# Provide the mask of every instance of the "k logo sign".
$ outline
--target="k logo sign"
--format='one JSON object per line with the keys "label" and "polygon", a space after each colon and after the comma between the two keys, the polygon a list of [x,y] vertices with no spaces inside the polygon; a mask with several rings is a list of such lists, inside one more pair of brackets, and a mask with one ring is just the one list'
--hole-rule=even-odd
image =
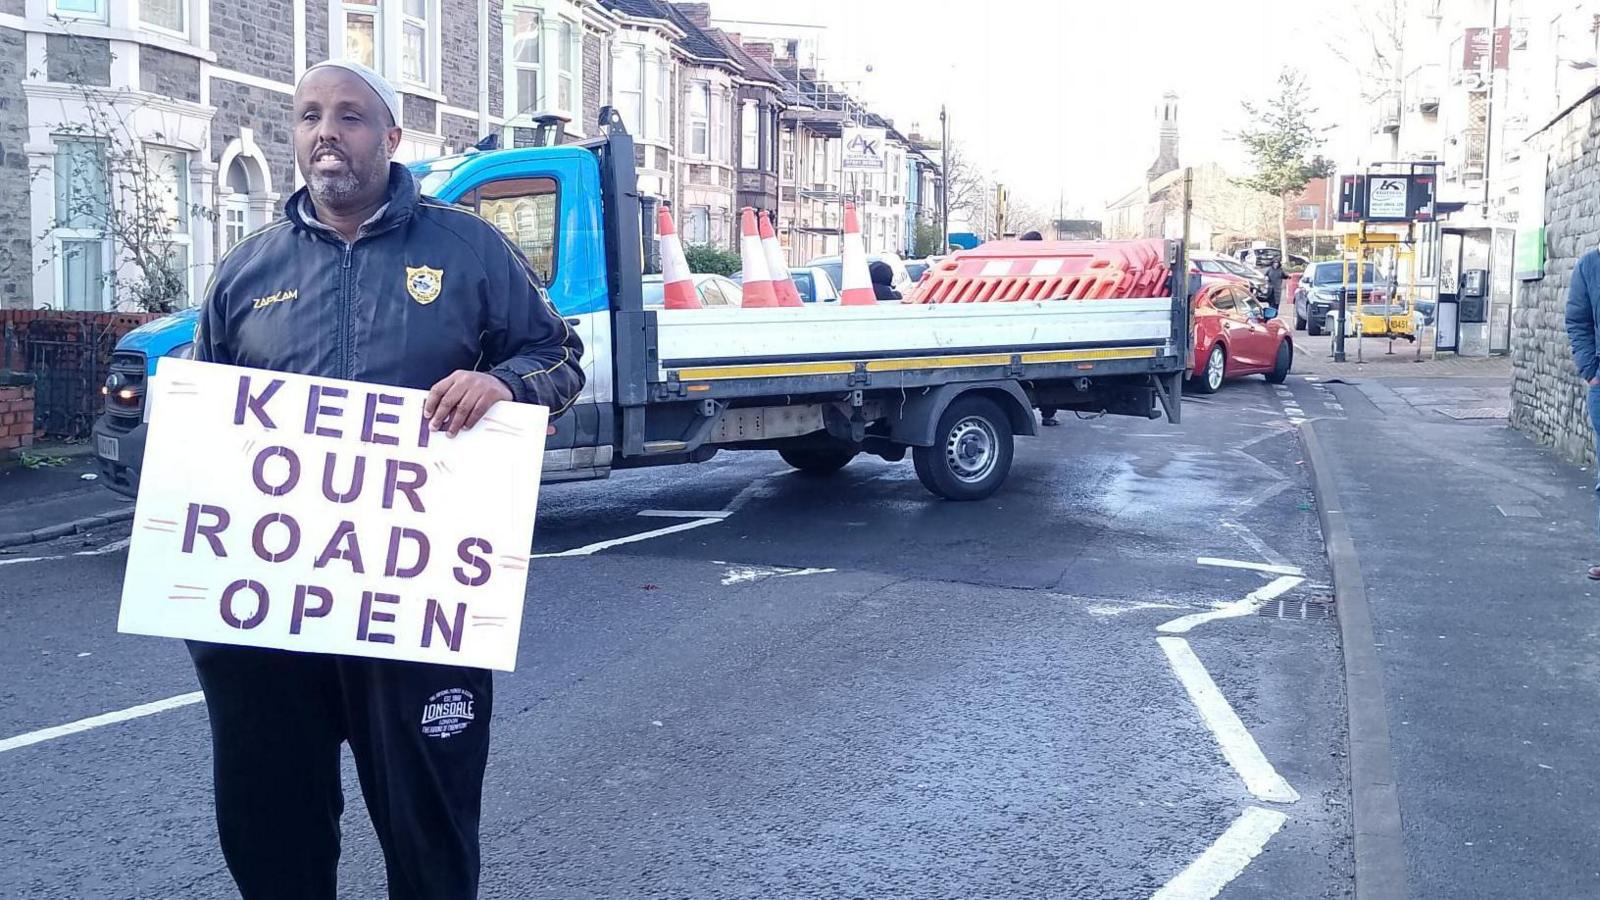
{"label": "k logo sign", "polygon": [[423,267],[406,267],[406,286],[411,298],[420,304],[426,305],[436,300],[442,289],[443,270]]}

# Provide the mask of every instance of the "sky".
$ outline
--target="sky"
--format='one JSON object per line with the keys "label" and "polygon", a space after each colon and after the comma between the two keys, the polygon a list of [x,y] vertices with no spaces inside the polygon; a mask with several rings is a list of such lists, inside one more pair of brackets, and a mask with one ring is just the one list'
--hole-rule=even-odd
{"label": "sky", "polygon": [[[926,135],[937,136],[940,103],[948,106],[952,140],[1011,190],[1013,197],[1052,212],[1060,199],[1066,212],[1098,217],[1107,202],[1137,187],[1156,154],[1157,116],[1164,91],[1180,94],[1180,160],[1187,165],[1215,162],[1244,173],[1244,154],[1230,135],[1248,123],[1240,101],[1269,97],[1279,69],[1290,65],[1306,73],[1324,126],[1362,120],[1349,70],[1329,48],[1330,36],[1348,27],[1348,7],[1274,0],[1062,0],[968,0],[711,0],[713,17],[822,26],[820,70],[908,133],[916,125]],[[1338,127],[1329,133],[1329,152],[1350,154],[1363,143],[1355,128]]]}

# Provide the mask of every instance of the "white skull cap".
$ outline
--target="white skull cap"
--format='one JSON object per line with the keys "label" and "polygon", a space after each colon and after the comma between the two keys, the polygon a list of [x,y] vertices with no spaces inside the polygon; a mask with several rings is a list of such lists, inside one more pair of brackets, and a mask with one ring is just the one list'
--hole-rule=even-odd
{"label": "white skull cap", "polygon": [[400,121],[400,107],[397,93],[387,80],[377,72],[360,63],[346,60],[329,60],[310,66],[300,80],[300,84],[315,71],[325,68],[338,68],[356,75],[366,83],[384,104],[390,113],[392,124],[398,125]]}

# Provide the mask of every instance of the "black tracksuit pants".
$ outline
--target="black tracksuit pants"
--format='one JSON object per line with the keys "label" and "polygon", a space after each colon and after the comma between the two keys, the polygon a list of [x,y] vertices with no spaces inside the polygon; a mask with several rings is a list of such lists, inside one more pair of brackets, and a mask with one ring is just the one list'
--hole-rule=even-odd
{"label": "black tracksuit pants", "polygon": [[335,900],[343,797],[340,774],[340,743],[349,741],[366,802],[385,856],[390,899],[395,900],[469,900],[476,897],[479,873],[479,821],[492,706],[492,673],[484,670],[189,642],[189,647],[207,702],[213,741],[215,805],[221,848],[244,900]]}

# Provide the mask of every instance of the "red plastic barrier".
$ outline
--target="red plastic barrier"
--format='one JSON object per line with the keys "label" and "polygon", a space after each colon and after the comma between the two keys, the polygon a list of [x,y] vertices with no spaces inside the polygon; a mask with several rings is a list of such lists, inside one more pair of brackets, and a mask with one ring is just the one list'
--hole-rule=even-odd
{"label": "red plastic barrier", "polygon": [[907,302],[917,303],[1023,302],[1061,299],[1086,300],[1161,296],[1169,271],[1164,261],[1164,242],[1158,239],[1129,241],[994,241],[958,253],[930,268]]}

